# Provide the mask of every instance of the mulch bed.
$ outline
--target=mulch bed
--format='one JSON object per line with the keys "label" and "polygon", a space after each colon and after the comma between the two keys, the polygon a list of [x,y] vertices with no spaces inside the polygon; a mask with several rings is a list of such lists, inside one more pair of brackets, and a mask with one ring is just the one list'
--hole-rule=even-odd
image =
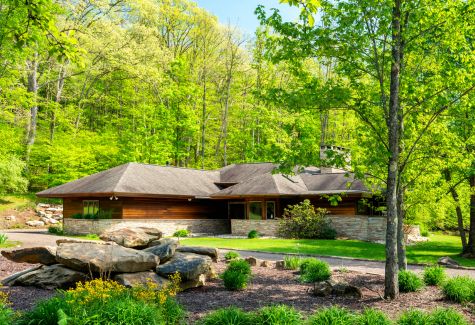
{"label": "mulch bed", "polygon": [[[399,299],[395,301],[386,301],[380,297],[384,290],[384,276],[366,273],[333,271],[332,278],[337,281],[345,281],[362,289],[364,297],[360,300],[351,298],[331,297],[315,297],[310,294],[311,285],[299,283],[297,272],[288,270],[278,270],[273,267],[252,267],[253,279],[246,290],[234,292],[225,290],[221,280],[217,279],[210,280],[205,287],[192,289],[178,294],[178,299],[188,312],[188,319],[190,323],[202,317],[209,312],[222,307],[236,306],[248,311],[272,304],[285,304],[290,305],[303,312],[309,314],[322,307],[337,305],[354,310],[362,310],[369,307],[377,308],[383,311],[390,317],[394,319],[402,312],[410,308],[417,308],[429,311],[439,307],[452,307],[463,313],[470,322],[475,323],[475,311],[470,306],[464,307],[458,304],[445,301],[439,288],[433,287],[427,287],[419,292],[413,293],[402,293]],[[14,309],[19,310],[30,310],[38,300],[48,298],[54,295],[54,291],[45,290],[27,287],[8,287],[0,289],[8,293]],[[20,264],[11,262],[0,256],[0,278],[32,266],[31,264]],[[216,264],[217,274],[221,273],[226,267],[225,262],[221,261]]]}

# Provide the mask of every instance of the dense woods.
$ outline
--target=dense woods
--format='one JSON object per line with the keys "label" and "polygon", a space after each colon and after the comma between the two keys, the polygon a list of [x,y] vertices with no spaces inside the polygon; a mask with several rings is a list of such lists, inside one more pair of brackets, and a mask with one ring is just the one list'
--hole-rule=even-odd
{"label": "dense woods", "polygon": [[[475,255],[475,43],[475,1],[401,1],[397,0],[285,1],[302,9],[299,22],[284,22],[278,12],[258,7],[256,12],[262,24],[254,35],[244,35],[236,27],[220,23],[214,16],[187,0],[132,0],[62,1],[40,0],[24,2],[5,0],[0,5],[0,192],[34,191],[56,185],[130,161],[198,168],[215,168],[238,162],[274,161],[288,167],[295,165],[320,165],[319,148],[323,143],[344,146],[351,150],[351,170],[377,189],[388,188],[388,214],[394,222],[388,237],[392,247],[401,240],[403,222],[420,224],[423,228],[457,230],[466,253]],[[404,248],[400,245],[398,267],[405,268]]]}

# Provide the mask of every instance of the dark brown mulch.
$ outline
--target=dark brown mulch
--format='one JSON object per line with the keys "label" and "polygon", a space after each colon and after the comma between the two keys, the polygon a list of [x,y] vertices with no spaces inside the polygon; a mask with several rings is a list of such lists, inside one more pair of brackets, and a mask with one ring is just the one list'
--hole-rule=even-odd
{"label": "dark brown mulch", "polygon": [[[354,310],[362,310],[369,307],[380,309],[394,319],[402,312],[410,308],[417,308],[430,311],[438,307],[452,307],[462,312],[475,325],[475,315],[471,307],[464,307],[458,304],[445,301],[439,289],[435,287],[428,287],[419,292],[413,293],[403,293],[398,300],[389,302],[381,298],[384,288],[384,279],[381,275],[353,272],[338,272],[334,271],[332,276],[334,280],[348,282],[361,288],[364,296],[361,300],[346,298],[332,297],[328,298],[312,296],[309,292],[311,285],[299,283],[297,272],[286,270],[278,270],[272,267],[252,267],[253,278],[247,290],[235,292],[225,290],[221,280],[217,279],[210,280],[205,287],[193,289],[180,293],[178,299],[188,312],[189,323],[216,309],[229,306],[236,306],[248,311],[272,304],[285,304],[290,305],[305,313],[311,313],[324,306],[338,305]],[[37,301],[51,297],[56,293],[53,291],[27,287],[5,287],[0,289],[2,291],[8,292],[12,306],[16,310],[27,310],[32,308]],[[0,278],[31,267],[31,264],[21,264],[11,262],[0,256]],[[221,273],[227,265],[223,262],[218,262],[216,266],[217,274]]]}

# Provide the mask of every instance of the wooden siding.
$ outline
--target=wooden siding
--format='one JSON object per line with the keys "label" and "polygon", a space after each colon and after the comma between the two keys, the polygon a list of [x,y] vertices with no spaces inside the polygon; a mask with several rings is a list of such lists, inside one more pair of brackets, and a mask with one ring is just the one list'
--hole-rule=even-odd
{"label": "wooden siding", "polygon": [[227,219],[227,206],[224,201],[212,200],[198,200],[194,199],[190,201],[186,200],[158,199],[151,199],[129,198],[123,202],[123,219]]}
{"label": "wooden siding", "polygon": [[75,214],[79,213],[83,213],[83,200],[99,200],[99,209],[106,210],[111,210],[113,219],[122,219],[122,206],[123,202],[121,199],[117,200],[111,200],[108,198],[100,198],[89,197],[85,198],[63,198],[63,213],[64,217],[68,218]]}

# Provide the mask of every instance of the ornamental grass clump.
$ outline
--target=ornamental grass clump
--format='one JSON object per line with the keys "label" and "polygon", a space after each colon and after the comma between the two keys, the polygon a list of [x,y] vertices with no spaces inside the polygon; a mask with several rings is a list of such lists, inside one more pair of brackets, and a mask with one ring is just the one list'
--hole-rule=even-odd
{"label": "ornamental grass clump", "polygon": [[229,264],[227,268],[220,276],[224,283],[225,289],[234,291],[237,290],[242,290],[246,288],[251,276],[251,269],[249,263],[243,260],[232,260]]}
{"label": "ornamental grass clump", "polygon": [[429,315],[426,313],[420,310],[415,309],[411,309],[402,313],[397,321],[396,325],[429,325],[431,324]]}
{"label": "ornamental grass clump", "polygon": [[356,316],[346,309],[344,308],[334,306],[329,308],[320,309],[310,317],[307,323],[310,325],[353,325],[355,321]]}
{"label": "ornamental grass clump", "polygon": [[287,305],[277,305],[264,307],[258,310],[255,315],[255,324],[266,325],[299,325],[303,323],[303,318],[302,314],[292,307]]}
{"label": "ornamental grass clump", "polygon": [[399,288],[401,292],[414,292],[419,290],[423,288],[424,284],[423,280],[415,273],[411,271],[405,270],[403,270],[399,272],[398,277]]}
{"label": "ornamental grass clump", "polygon": [[442,288],[442,290],[446,298],[452,301],[458,302],[460,303],[475,302],[475,280],[467,276],[457,276],[450,279],[445,282]]}
{"label": "ornamental grass clump", "polygon": [[236,259],[239,259],[241,257],[240,254],[234,251],[227,251],[229,252],[225,253],[224,258],[228,261]]}
{"label": "ornamental grass clump", "polygon": [[431,325],[467,325],[469,324],[462,314],[458,312],[452,308],[438,308],[429,315]]}
{"label": "ornamental grass clump", "polygon": [[442,285],[446,278],[446,275],[445,268],[441,266],[432,266],[424,268],[423,277],[423,279],[426,285],[435,286],[437,286]]}
{"label": "ornamental grass clump", "polygon": [[376,309],[368,308],[370,309],[365,309],[362,313],[356,316],[353,325],[391,325],[392,323],[390,319],[381,311]]}
{"label": "ornamental grass clump", "polygon": [[308,258],[310,259],[305,259],[301,262],[300,267],[300,278],[301,282],[308,283],[312,283],[317,282],[324,281],[329,279],[331,275],[331,271],[328,263],[322,261],[314,258]]}
{"label": "ornamental grass clump", "polygon": [[0,245],[3,244],[5,244],[7,242],[8,238],[9,237],[5,234],[0,234]]}
{"label": "ornamental grass clump", "polygon": [[256,324],[253,314],[247,313],[236,307],[228,307],[215,310],[204,317],[199,323],[201,325],[252,325]]}
{"label": "ornamental grass clump", "polygon": [[296,256],[284,256],[284,268],[290,270],[297,270],[300,266],[302,260],[300,257]]}

